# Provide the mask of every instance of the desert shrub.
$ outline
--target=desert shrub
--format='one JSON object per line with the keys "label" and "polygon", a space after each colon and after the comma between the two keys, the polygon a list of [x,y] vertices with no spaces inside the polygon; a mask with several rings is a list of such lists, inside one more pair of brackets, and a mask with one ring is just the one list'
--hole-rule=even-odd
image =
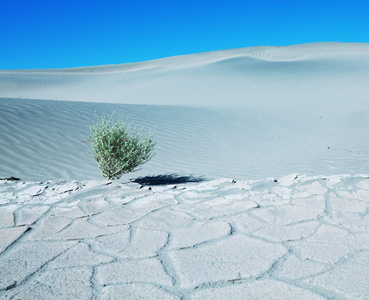
{"label": "desert shrub", "polygon": [[122,116],[118,121],[114,122],[113,115],[108,119],[104,116],[100,117],[90,128],[90,135],[89,140],[91,143],[92,152],[91,154],[97,162],[99,167],[103,174],[108,180],[113,179],[118,179],[124,174],[137,171],[140,166],[152,158],[155,144],[152,133],[145,134],[143,129],[132,128],[126,123]]}

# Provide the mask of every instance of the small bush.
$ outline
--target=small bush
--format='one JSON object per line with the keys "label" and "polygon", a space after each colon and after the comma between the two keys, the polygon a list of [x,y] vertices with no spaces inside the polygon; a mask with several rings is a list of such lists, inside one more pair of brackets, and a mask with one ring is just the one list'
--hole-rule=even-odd
{"label": "small bush", "polygon": [[139,166],[151,159],[154,154],[153,151],[155,145],[152,132],[145,136],[143,129],[132,129],[125,124],[125,120],[121,117],[116,123],[112,121],[113,114],[108,120],[105,116],[100,117],[90,128],[90,139],[92,151],[91,154],[97,162],[99,167],[103,174],[108,180],[113,179],[118,179],[124,174],[137,171]]}

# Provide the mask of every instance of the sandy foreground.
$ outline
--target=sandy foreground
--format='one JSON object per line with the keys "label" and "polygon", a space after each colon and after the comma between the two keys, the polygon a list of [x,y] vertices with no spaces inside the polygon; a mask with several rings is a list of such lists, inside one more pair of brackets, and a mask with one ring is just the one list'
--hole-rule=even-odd
{"label": "sandy foreground", "polygon": [[[0,71],[0,299],[364,299],[369,297],[369,177],[369,55],[369,44],[319,43],[284,47],[258,47],[211,52],[124,65],[56,70],[36,70]],[[141,170],[111,182],[104,180],[93,159],[88,155],[89,145],[85,142],[89,127],[97,115],[114,113],[119,116],[121,112],[137,125],[149,130],[156,126],[156,155]],[[21,180],[9,180],[12,175]]]}

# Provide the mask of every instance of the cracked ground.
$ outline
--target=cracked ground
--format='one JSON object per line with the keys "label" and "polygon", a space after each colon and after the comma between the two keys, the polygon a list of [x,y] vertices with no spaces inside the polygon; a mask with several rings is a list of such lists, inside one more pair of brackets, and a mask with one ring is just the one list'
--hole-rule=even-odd
{"label": "cracked ground", "polygon": [[307,177],[293,174],[282,178],[248,181],[225,179],[175,185],[145,186],[135,183],[92,181],[56,181],[44,182],[0,181],[0,299],[253,299],[369,299],[369,179],[362,175],[353,176],[345,175]]}

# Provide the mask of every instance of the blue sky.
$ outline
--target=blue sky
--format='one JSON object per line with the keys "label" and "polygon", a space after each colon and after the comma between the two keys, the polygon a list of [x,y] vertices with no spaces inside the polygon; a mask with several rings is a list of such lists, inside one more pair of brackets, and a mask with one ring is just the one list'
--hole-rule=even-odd
{"label": "blue sky", "polygon": [[315,42],[333,41],[344,42],[369,42],[369,0],[286,0],[282,1],[262,0],[247,1],[235,0],[189,0],[185,1],[153,0],[107,0],[103,1],[89,0],[7,0],[0,3],[0,69],[29,69],[60,68],[114,64],[142,61],[171,56],[217,50],[264,45],[286,45]]}

